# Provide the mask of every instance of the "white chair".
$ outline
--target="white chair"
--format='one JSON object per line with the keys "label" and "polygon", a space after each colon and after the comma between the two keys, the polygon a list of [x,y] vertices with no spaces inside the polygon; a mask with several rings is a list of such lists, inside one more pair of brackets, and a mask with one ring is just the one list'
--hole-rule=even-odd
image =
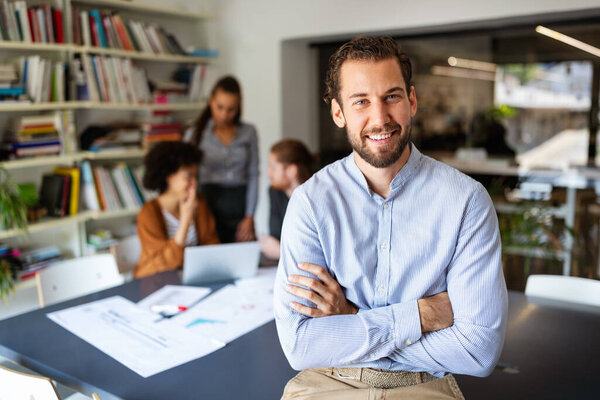
{"label": "white chair", "polygon": [[557,275],[530,275],[527,281],[525,295],[541,297],[570,302],[595,306],[600,306],[600,281],[591,279],[576,277]]}
{"label": "white chair", "polygon": [[141,254],[141,243],[137,235],[131,235],[110,246],[110,251],[116,261],[120,273],[128,280],[130,280],[133,274],[134,269],[138,262]]}
{"label": "white chair", "polygon": [[33,375],[16,371],[0,365],[0,396],[0,400],[28,400],[32,399],[39,400],[60,400],[60,397],[51,379],[45,377]]}
{"label": "white chair", "polygon": [[55,264],[36,273],[36,279],[40,308],[51,304],[74,298],[121,284],[123,280],[119,274],[114,257],[110,253],[72,259]]}
{"label": "white chair", "polygon": [[[0,365],[0,400],[61,400],[60,392],[54,382],[49,378],[38,375],[34,372],[11,362],[3,362]],[[91,399],[79,393],[75,393],[63,399],[68,400],[88,400]],[[100,400],[99,396],[93,392],[93,400]]]}

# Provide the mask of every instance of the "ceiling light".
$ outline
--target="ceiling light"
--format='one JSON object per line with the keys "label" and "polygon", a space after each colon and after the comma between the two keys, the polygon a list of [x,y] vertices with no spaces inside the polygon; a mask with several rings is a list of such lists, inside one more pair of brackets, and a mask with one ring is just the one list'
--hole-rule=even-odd
{"label": "ceiling light", "polygon": [[540,25],[535,28],[536,32],[567,44],[594,55],[600,58],[600,49],[561,33],[550,29]]}
{"label": "ceiling light", "polygon": [[474,79],[490,81],[495,81],[495,74],[491,72],[487,71],[480,71],[440,66],[433,66],[431,69],[431,73],[434,75],[446,76],[458,78]]}
{"label": "ceiling light", "polygon": [[462,68],[477,70],[491,72],[495,72],[497,66],[493,63],[473,60],[458,58],[453,56],[448,58],[448,64],[453,67],[457,67]]}

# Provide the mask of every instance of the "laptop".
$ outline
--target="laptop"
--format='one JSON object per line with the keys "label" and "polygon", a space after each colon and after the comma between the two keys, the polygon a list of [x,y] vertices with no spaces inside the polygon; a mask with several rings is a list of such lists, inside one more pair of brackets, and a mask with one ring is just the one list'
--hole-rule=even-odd
{"label": "laptop", "polygon": [[182,284],[194,284],[227,280],[250,277],[257,273],[260,257],[261,247],[258,241],[249,242],[187,247],[184,250],[184,258]]}

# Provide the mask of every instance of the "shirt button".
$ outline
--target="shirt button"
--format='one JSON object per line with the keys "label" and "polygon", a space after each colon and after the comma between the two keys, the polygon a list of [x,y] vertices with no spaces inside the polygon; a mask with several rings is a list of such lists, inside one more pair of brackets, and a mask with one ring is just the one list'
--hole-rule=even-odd
{"label": "shirt button", "polygon": [[407,339],[405,343],[407,344],[405,345],[411,345],[413,342],[409,339]]}
{"label": "shirt button", "polygon": [[381,248],[382,250],[386,250],[387,247],[385,243],[384,242],[381,246]]}
{"label": "shirt button", "polygon": [[389,205],[388,203],[385,203],[383,206],[384,209],[388,209]]}
{"label": "shirt button", "polygon": [[385,289],[384,286],[380,286],[378,289],[379,293],[384,293]]}
{"label": "shirt button", "polygon": [[371,356],[374,360],[376,357],[375,353],[371,353]]}

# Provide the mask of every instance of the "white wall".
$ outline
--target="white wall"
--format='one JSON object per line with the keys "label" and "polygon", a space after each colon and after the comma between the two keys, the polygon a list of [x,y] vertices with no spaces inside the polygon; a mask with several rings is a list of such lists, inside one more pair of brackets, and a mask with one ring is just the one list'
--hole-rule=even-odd
{"label": "white wall", "polygon": [[[310,102],[320,102],[320,97],[315,87],[304,84],[316,76],[316,56],[307,47],[308,38],[325,37],[348,37],[358,33],[377,32],[390,32],[408,28],[437,25],[592,8],[600,6],[596,0],[529,0],[478,1],[474,0],[455,1],[353,0],[218,0],[213,3],[214,12],[219,16],[217,43],[221,52],[221,63],[213,72],[216,77],[221,73],[232,73],[240,79],[243,89],[244,120],[256,124],[260,139],[261,167],[261,188],[256,222],[259,230],[265,230],[268,213],[266,162],[269,147],[282,137],[304,138],[313,151],[317,149],[317,112]],[[312,62],[313,70],[307,70]]]}

